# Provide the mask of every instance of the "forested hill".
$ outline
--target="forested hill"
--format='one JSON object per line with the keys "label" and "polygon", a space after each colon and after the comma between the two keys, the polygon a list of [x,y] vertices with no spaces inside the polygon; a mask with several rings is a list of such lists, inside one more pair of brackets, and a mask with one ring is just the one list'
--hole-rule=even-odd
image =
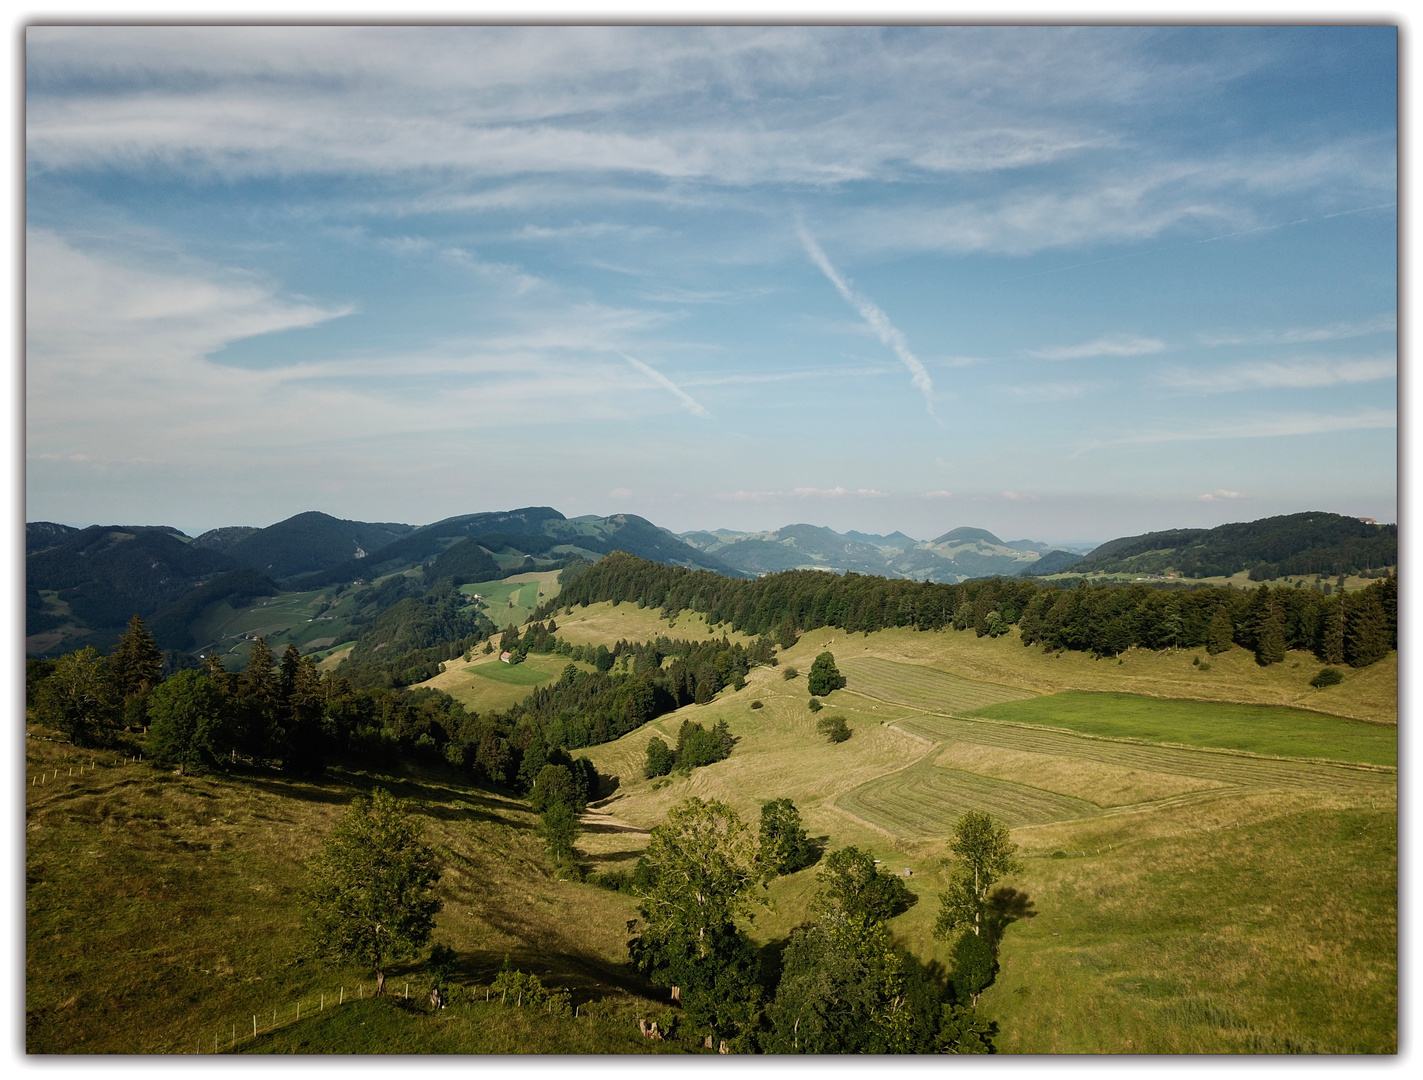
{"label": "forested hill", "polygon": [[1186,577],[1226,576],[1248,570],[1256,581],[1291,575],[1349,573],[1397,565],[1397,525],[1373,525],[1357,518],[1322,512],[1309,512],[1227,524],[1211,529],[1179,529],[1120,538],[1102,545],[1071,567],[1072,572],[1155,573],[1174,572]]}
{"label": "forested hill", "polygon": [[1289,649],[1311,649],[1326,663],[1370,664],[1397,648],[1397,578],[1390,576],[1354,593],[1334,592],[1329,585],[1245,589],[1199,586],[1172,590],[1117,584],[1063,586],[1021,578],[992,578],[951,585],[816,571],[790,571],[749,581],[651,563],[619,551],[577,576],[536,618],[558,609],[601,601],[632,602],[673,615],[686,608],[704,614],[709,625],[725,624],[744,634],[790,634],[827,625],[867,633],[895,626],[919,630],[972,629],[980,636],[998,636],[1016,628],[1024,644],[1116,656],[1130,648],[1206,647],[1212,654],[1236,643],[1254,652],[1261,665],[1281,662]]}
{"label": "forested hill", "polygon": [[383,548],[413,531],[413,526],[397,523],[372,523],[341,519],[316,511],[308,511],[261,529],[221,529],[202,534],[193,541],[195,545],[224,551],[239,563],[279,580],[329,568],[343,562]]}

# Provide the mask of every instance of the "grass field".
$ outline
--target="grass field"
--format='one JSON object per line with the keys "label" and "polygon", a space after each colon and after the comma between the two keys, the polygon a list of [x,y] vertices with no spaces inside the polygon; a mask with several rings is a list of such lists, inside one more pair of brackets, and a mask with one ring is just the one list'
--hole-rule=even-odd
{"label": "grass field", "polygon": [[[907,868],[921,901],[891,923],[897,938],[927,958],[948,962],[945,946],[931,937],[946,835],[964,810],[987,810],[1012,827],[1026,867],[1011,884],[1028,895],[1038,916],[1011,925],[1002,948],[1003,971],[982,1004],[1012,1034],[1002,1048],[1018,1053],[1208,1053],[1312,1051],[1391,1052],[1397,1047],[1396,888],[1396,729],[1300,709],[1161,698],[1195,677],[1189,654],[1136,655],[1121,666],[1073,656],[1061,659],[967,634],[846,634],[827,630],[807,634],[781,661],[803,667],[828,645],[849,682],[826,703],[851,719],[852,740],[830,747],[815,735],[801,680],[786,683],[774,669],[754,671],[745,690],[685,709],[588,754],[624,781],[605,811],[646,829],[686,794],[724,799],[753,822],[764,798],[793,797],[811,831],[833,847],[855,842],[897,869]],[[647,739],[673,735],[683,716],[708,723],[724,716],[740,740],[730,759],[667,783],[639,778]],[[1297,695],[1298,671],[1263,669],[1222,663],[1214,691],[1267,702]],[[752,936],[770,942],[807,916],[815,872],[809,869],[773,885],[776,910],[758,915]],[[1388,715],[1379,687],[1390,687],[1390,669],[1348,673],[1366,699],[1337,710]],[[625,833],[607,855],[629,865],[644,837]],[[1063,692],[1062,683],[1083,685],[1116,693]]]}
{"label": "grass field", "polygon": [[498,628],[510,625],[521,627],[540,604],[556,596],[559,590],[558,579],[561,570],[521,573],[499,581],[472,583],[461,586],[461,593],[481,596],[485,612]]}
{"label": "grass field", "polygon": [[725,635],[731,640],[745,644],[753,640],[745,635],[733,633],[724,627],[708,628],[703,616],[686,610],[673,619],[662,619],[657,608],[638,608],[634,603],[599,602],[586,607],[576,606],[569,612],[555,612],[558,636],[576,644],[605,644],[611,647],[619,640],[640,641],[666,636],[672,639],[702,640]]}
{"label": "grass field", "polygon": [[[646,988],[625,969],[625,922],[635,914],[629,897],[557,879],[549,872],[527,803],[468,788],[451,772],[408,768],[392,776],[337,769],[323,782],[300,782],[266,774],[231,779],[188,777],[47,741],[37,729],[27,741],[26,836],[26,1047],[40,1053],[189,1053],[250,1034],[254,1014],[261,1032],[292,1017],[299,1002],[307,1010],[372,989],[369,971],[320,965],[305,958],[299,929],[302,868],[354,794],[380,784],[416,806],[444,866],[436,937],[459,953],[459,982],[487,985],[508,954],[511,963],[572,991],[576,1002],[637,994]],[[392,969],[390,987],[421,976]]]}
{"label": "grass field", "polygon": [[[556,655],[529,654],[521,664],[511,665],[499,661],[497,654],[484,655],[476,649],[474,662],[466,663],[458,659],[446,662],[444,672],[419,685],[444,690],[474,712],[484,712],[505,709],[526,697],[534,687],[558,677],[569,664],[568,658]],[[592,665],[580,662],[574,665],[585,671],[593,670]]]}
{"label": "grass field", "polygon": [[1397,730],[1395,726],[1337,719],[1297,709],[1206,702],[1162,700],[1123,694],[1067,692],[1033,699],[977,707],[967,711],[971,715],[993,719],[1066,728],[1088,734],[1238,750],[1274,756],[1317,758],[1390,766],[1397,766]]}
{"label": "grass field", "polygon": [[[1129,653],[1121,665],[957,633],[847,635],[829,628],[805,634],[780,660],[804,670],[828,647],[849,679],[825,704],[847,718],[853,737],[835,746],[816,733],[803,678],[787,682],[776,667],[753,669],[745,688],[664,717],[612,743],[580,750],[620,783],[613,797],[591,811],[577,846],[589,869],[629,868],[671,806],[689,795],[723,799],[754,824],[764,799],[792,797],[812,834],[833,849],[854,843],[908,878],[919,901],[890,923],[895,939],[929,960],[948,963],[948,947],[932,937],[946,836],[963,809],[988,810],[1012,827],[1024,869],[1005,883],[1027,895],[1032,914],[1007,927],[999,974],[979,1006],[1001,1024],[1000,1049],[1014,1053],[1170,1053],[1397,1052],[1397,726],[1348,719],[1396,720],[1396,657],[1356,672],[1325,693],[1306,686],[1319,665],[1302,655],[1263,670],[1241,649],[1220,655],[1201,673],[1186,653]],[[353,794],[379,782],[418,803],[446,867],[438,935],[459,952],[461,983],[485,985],[504,959],[573,990],[575,1002],[607,997],[635,1004],[647,990],[623,965],[632,898],[550,875],[526,803],[466,787],[453,772],[410,768],[393,777],[339,770],[319,784],[266,775],[224,780],[180,777],[112,759],[71,777],[85,756],[34,731],[27,743],[27,799],[27,1044],[31,1050],[210,1052],[214,1038],[241,1052],[641,1051],[650,1045],[585,1020],[541,1022],[467,997],[435,1017],[359,997],[354,1009],[322,1011],[319,996],[370,983],[368,972],[324,968],[302,960],[297,929],[301,866]],[[673,628],[654,611],[604,604],[557,615],[561,636],[588,643],[706,635],[705,625],[685,614]],[[683,718],[709,725],[724,717],[739,741],[727,761],[654,782],[640,776],[648,739],[674,740]],[[773,944],[808,915],[816,869],[776,880],[749,933]],[[524,696],[529,689],[454,662],[434,681],[482,711],[497,694]],[[564,658],[533,656],[518,677],[562,671]]]}

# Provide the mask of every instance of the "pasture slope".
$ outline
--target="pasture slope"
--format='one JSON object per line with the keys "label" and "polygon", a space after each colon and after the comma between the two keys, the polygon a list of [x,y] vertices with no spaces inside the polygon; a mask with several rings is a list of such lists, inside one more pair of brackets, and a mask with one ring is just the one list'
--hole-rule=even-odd
{"label": "pasture slope", "polygon": [[[1238,647],[1199,665],[1205,654],[1131,652],[1118,662],[1025,649],[1012,635],[995,641],[968,633],[889,630],[865,636],[826,628],[806,634],[774,667],[754,670],[745,689],[668,716],[615,742],[584,751],[622,786],[599,810],[641,830],[656,825],[672,804],[689,795],[723,799],[753,822],[764,799],[791,797],[812,831],[833,847],[857,843],[909,878],[920,902],[891,923],[899,939],[921,954],[947,963],[948,949],[931,937],[947,835],[964,810],[986,810],[1011,826],[1025,869],[1007,884],[1028,897],[1028,913],[1004,934],[1000,973],[981,1004],[1003,1027],[1002,1050],[1020,1053],[1396,1052],[1397,1042],[1396,657],[1345,675],[1343,685],[1321,691],[1307,685],[1320,664],[1303,653],[1263,670]],[[673,741],[684,717],[708,724],[724,717],[740,740],[730,759],[683,776],[647,782],[639,770],[652,735]],[[803,678],[783,679],[785,664],[804,670],[825,647],[832,651],[849,684],[825,699],[828,711],[845,714],[855,735],[837,746],[817,736]],[[774,911],[757,916],[752,936],[773,942],[806,916],[815,877],[811,868],[773,884]],[[595,840],[600,865],[629,865],[646,837],[630,830]]]}
{"label": "pasture slope", "polygon": [[[1307,686],[1319,664],[1301,653],[1263,670],[1240,648],[1192,665],[1192,653],[1128,653],[1121,662],[1055,655],[966,632],[849,634],[828,629],[811,632],[746,683],[585,753],[620,787],[587,815],[578,846],[585,866],[598,872],[630,868],[670,806],[690,794],[723,799],[754,824],[762,800],[789,796],[828,847],[857,844],[909,878],[919,902],[890,923],[897,939],[923,957],[948,963],[948,947],[932,938],[947,833],[963,809],[988,810],[1012,826],[1024,869],[1010,880],[1021,915],[1004,933],[999,974],[980,1006],[1001,1024],[1000,1049],[1016,1053],[1397,1052],[1397,884],[1396,657],[1356,672],[1326,691]],[[645,1015],[652,992],[626,969],[625,923],[637,914],[632,897],[556,877],[544,857],[527,803],[471,787],[444,767],[401,767],[388,774],[337,768],[321,783],[257,774],[222,778],[181,777],[124,761],[142,742],[101,757],[65,746],[33,726],[27,744],[27,1047],[37,1052],[388,1051],[646,1050],[620,1027],[531,1026],[477,1000],[504,958],[587,1001],[606,999]],[[369,993],[369,973],[322,967],[302,959],[299,925],[301,868],[354,794],[379,783],[417,804],[445,866],[437,938],[456,948],[466,1011],[434,1023],[360,996],[351,1010],[330,1010],[332,996]],[[652,610],[602,604],[557,615],[560,637],[588,644],[722,634],[688,613],[672,627]],[[647,742],[655,733],[672,743],[684,718],[709,725],[724,716],[740,741],[727,761],[654,782],[640,777]],[[803,675],[823,648],[833,651],[849,684],[825,699],[854,729],[850,741],[831,745],[816,733]],[[772,944],[807,916],[815,868],[777,880],[749,932]],[[439,678],[519,697],[531,688],[454,661]],[[564,660],[538,657],[517,678],[557,672]]]}

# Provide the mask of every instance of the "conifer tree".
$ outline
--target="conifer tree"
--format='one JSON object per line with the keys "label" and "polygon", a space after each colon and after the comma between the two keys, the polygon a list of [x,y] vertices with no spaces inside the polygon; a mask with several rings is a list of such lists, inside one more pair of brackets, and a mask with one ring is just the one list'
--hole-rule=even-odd
{"label": "conifer tree", "polygon": [[1222,605],[1212,618],[1208,629],[1207,652],[1213,656],[1227,651],[1233,643],[1234,629],[1232,621],[1226,607]]}
{"label": "conifer tree", "polygon": [[1363,667],[1373,663],[1385,656],[1390,649],[1387,630],[1387,620],[1377,587],[1371,586],[1358,594],[1349,606],[1346,630],[1345,658],[1351,667]]}
{"label": "conifer tree", "polygon": [[1286,644],[1282,621],[1274,604],[1264,618],[1256,635],[1257,642],[1254,656],[1258,665],[1265,666],[1284,661],[1286,650]]}
{"label": "conifer tree", "polygon": [[115,687],[126,701],[132,697],[145,694],[162,680],[163,656],[140,615],[134,614],[130,620],[126,630],[112,652],[109,663]]}

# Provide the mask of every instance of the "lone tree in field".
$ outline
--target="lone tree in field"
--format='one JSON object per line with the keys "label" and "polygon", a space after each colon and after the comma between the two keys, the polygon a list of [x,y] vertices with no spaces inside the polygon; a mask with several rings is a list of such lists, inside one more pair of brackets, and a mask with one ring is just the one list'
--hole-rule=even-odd
{"label": "lone tree in field", "polygon": [[819,852],[805,830],[800,813],[790,798],[783,798],[762,803],[759,834],[762,861],[766,867],[777,875],[789,874],[813,864]]}
{"label": "lone tree in field", "polygon": [[832,652],[826,651],[819,654],[813,663],[808,676],[807,688],[810,695],[823,696],[845,686],[846,681],[837,668]]}
{"label": "lone tree in field", "polygon": [[978,936],[986,930],[989,889],[1004,876],[1021,868],[1013,856],[1018,847],[1009,838],[1009,828],[999,824],[987,813],[968,811],[957,821],[949,845],[954,857],[944,862],[949,874],[949,887],[940,896],[940,911],[932,933],[940,939],[947,939],[960,928],[966,928]]}
{"label": "lone tree in field", "polygon": [[432,936],[435,915],[442,906],[431,890],[441,875],[433,851],[421,842],[422,827],[390,793],[378,788],[372,797],[358,796],[309,866],[311,883],[306,893],[308,909],[307,928],[317,952],[329,958],[369,965],[376,975],[378,996],[384,992],[385,970],[390,963],[419,955]]}

